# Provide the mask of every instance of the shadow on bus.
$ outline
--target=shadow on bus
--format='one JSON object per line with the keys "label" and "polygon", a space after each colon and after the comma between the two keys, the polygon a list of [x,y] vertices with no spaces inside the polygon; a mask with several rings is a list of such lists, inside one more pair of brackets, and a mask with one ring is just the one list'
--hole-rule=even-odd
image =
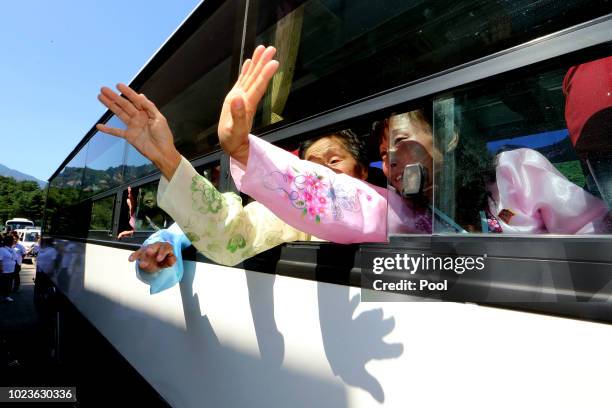
{"label": "shadow on bus", "polygon": [[[183,401],[201,401],[211,406],[241,406],[344,407],[348,406],[345,390],[340,386],[304,373],[288,369],[280,366],[284,352],[284,343],[274,321],[272,290],[274,279],[259,285],[250,280],[251,287],[259,291],[256,297],[251,297],[252,314],[262,358],[257,358],[237,351],[221,344],[207,316],[201,314],[200,299],[193,289],[196,263],[188,262],[185,266],[184,274],[180,287],[187,332],[190,343],[189,347],[171,347],[173,356],[164,356],[164,360],[173,360],[171,364],[179,368],[183,380],[173,394]],[[269,339],[270,331],[275,334],[280,341],[267,344],[263,338]],[[205,352],[189,353],[196,348],[201,348],[204,344]],[[158,349],[168,349],[162,346]]]}
{"label": "shadow on bus", "polygon": [[249,297],[249,302],[259,349],[262,361],[272,367],[280,367],[283,362],[285,354],[285,344],[284,337],[277,327],[274,315],[274,284],[276,280],[276,275],[268,275],[265,279],[258,279],[258,276],[252,273],[247,273],[246,275]]}
{"label": "shadow on bus", "polygon": [[[273,292],[279,278],[272,274],[249,272],[243,275],[248,291],[248,302],[259,353],[249,353],[229,344],[226,331],[220,338],[206,311],[209,305],[224,307],[208,297],[213,288],[194,283],[196,265],[205,269],[209,263],[185,262],[184,276],[179,286],[185,327],[170,312],[166,316],[147,308],[158,307],[167,300],[175,304],[175,296],[167,297],[133,295],[122,286],[133,284],[133,265],[127,263],[112,270],[102,266],[111,255],[112,248],[93,246],[85,258],[86,245],[56,241],[57,255],[47,267],[55,269],[50,275],[80,311],[151,385],[173,406],[192,406],[195,401],[214,406],[312,406],[340,408],[348,405],[347,391],[344,384],[362,389],[378,402],[385,402],[385,396],[380,381],[365,369],[369,361],[398,358],[403,352],[403,344],[388,344],[382,339],[394,330],[394,318],[384,319],[382,309],[358,311],[359,295],[351,297],[351,287],[311,281],[305,293],[312,306],[307,315],[319,320],[321,337],[307,327],[305,332],[313,334],[312,341],[321,342],[330,370],[342,383],[322,373],[316,362],[310,367],[284,365],[287,335],[294,336],[300,331],[281,333],[275,317],[275,302],[283,302]],[[228,292],[227,313],[212,313],[226,321],[237,312]],[[299,310],[299,305],[292,305],[292,310]],[[245,341],[249,329],[245,326]]]}
{"label": "shadow on bus", "polygon": [[[67,290],[70,301],[78,310],[170,405],[178,407],[207,406],[240,407],[267,407],[276,406],[341,408],[348,406],[346,391],[343,386],[304,370],[281,367],[282,349],[274,355],[264,353],[262,358],[221,343],[209,319],[200,309],[200,299],[193,289],[196,262],[186,262],[185,273],[179,289],[186,327],[140,306],[164,302],[163,298],[146,297],[143,304],[130,303],[139,296],[127,293],[118,280],[122,275],[134,280],[132,263],[110,269],[101,266],[101,260],[108,259],[111,248],[97,247],[85,256],[85,244],[77,244],[78,248],[68,248],[67,243],[60,243],[48,268],[55,268],[49,275],[56,285],[62,285],[62,291]],[[64,327],[61,334],[61,352],[58,357],[76,367],[89,367],[87,371],[95,373],[90,364],[95,358],[87,344],[82,344],[79,327]],[[254,320],[260,330],[268,330],[275,319],[267,317],[270,292],[254,303],[254,310],[262,310]],[[106,292],[94,284],[92,274],[105,272],[103,282],[116,292]],[[104,378],[105,383],[113,384],[113,378]],[[96,378],[105,376],[102,372],[91,375]],[[91,265],[100,266],[100,270],[90,270]],[[125,374],[117,373],[114,377],[121,378]]]}
{"label": "shadow on bus", "polygon": [[366,370],[365,365],[372,360],[377,360],[398,358],[403,352],[403,344],[399,343],[390,344],[383,341],[384,337],[393,331],[395,324],[393,316],[384,320],[382,308],[367,310],[354,316],[360,301],[359,293],[350,298],[350,288],[346,286],[337,287],[318,281],[317,286],[321,331],[326,357],[335,375],[339,376],[346,384],[361,388],[367,392],[381,404],[385,399],[384,391],[380,383],[371,373]]}
{"label": "shadow on bus", "polygon": [[[280,367],[273,367],[264,360],[238,351],[221,344],[207,317],[200,315],[197,295],[184,298],[187,331],[136,310],[119,310],[116,303],[96,293],[87,293],[89,304],[96,306],[96,316],[88,316],[92,322],[110,341],[113,345],[128,361],[160,394],[170,405],[178,407],[212,406],[233,407],[272,407],[276,406],[341,408],[348,406],[345,390],[341,387],[310,375]],[[189,291],[189,285],[180,291]],[[117,313],[123,313],[119,319]]]}

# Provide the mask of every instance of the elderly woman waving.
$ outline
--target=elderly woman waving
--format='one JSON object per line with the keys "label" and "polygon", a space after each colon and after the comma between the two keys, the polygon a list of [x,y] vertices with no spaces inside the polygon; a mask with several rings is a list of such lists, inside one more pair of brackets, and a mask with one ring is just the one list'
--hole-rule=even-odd
{"label": "elderly woman waving", "polygon": [[[301,153],[315,162],[303,160],[250,134],[256,108],[279,64],[273,59],[275,48],[258,46],[251,59],[245,61],[240,76],[225,100],[219,120],[218,133],[221,146],[231,158],[232,175],[240,189],[257,200],[264,200],[267,206],[255,201],[243,207],[240,197],[233,193],[221,193],[205,178],[197,173],[191,165],[175,148],[172,134],[166,120],[153,103],[144,96],[121,84],[117,87],[125,99],[108,88],[102,88],[99,100],[120,118],[128,127],[124,130],[98,124],[99,131],[124,138],[159,168],[162,174],[158,191],[158,203],[179,225],[156,233],[146,241],[142,248],[131,255],[130,260],[138,260],[138,276],[150,285],[152,293],[171,287],[182,278],[181,249],[192,244],[208,258],[226,265],[234,265],[249,257],[285,242],[309,240],[314,237],[339,243],[378,242],[386,240],[388,199],[396,200],[395,195],[362,181],[367,177],[367,165],[351,152],[357,150],[346,147],[359,140],[348,132],[336,132],[319,138]],[[391,206],[390,220],[395,219],[405,232],[425,232],[405,220],[418,219],[411,208],[401,204]]]}

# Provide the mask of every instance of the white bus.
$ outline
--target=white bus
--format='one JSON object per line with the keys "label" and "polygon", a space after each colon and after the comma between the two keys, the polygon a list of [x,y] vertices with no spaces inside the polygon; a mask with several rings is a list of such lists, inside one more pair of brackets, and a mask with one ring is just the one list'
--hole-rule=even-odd
{"label": "white bus", "polygon": [[12,218],[14,219],[7,220],[5,224],[5,228],[6,230],[10,230],[25,229],[29,227],[33,228],[34,226],[34,222],[28,219],[24,218]]}
{"label": "white bus", "polygon": [[[92,118],[92,128],[49,180],[42,247],[37,263],[36,300],[48,325],[49,352],[59,363],[100,370],[114,362],[113,378],[105,378],[105,395],[111,402],[110,390],[142,391],[143,404],[164,402],[174,407],[469,407],[559,406],[603,406],[609,401],[609,364],[612,366],[612,238],[604,234],[496,234],[483,228],[470,228],[463,222],[477,195],[458,175],[478,177],[479,159],[490,157],[505,149],[535,149],[556,167],[556,171],[580,187],[608,200],[575,150],[566,121],[566,87],[563,83],[573,66],[607,60],[612,54],[612,2],[574,0],[562,3],[551,1],[204,0],[129,84],[158,105],[171,124],[178,149],[222,191],[236,191],[216,134],[220,106],[237,75],[241,63],[258,43],[276,45],[281,66],[254,122],[254,133],[281,147],[294,151],[299,141],[349,127],[369,145],[371,182],[387,184],[381,175],[377,130],[393,114],[418,110],[431,112],[434,146],[448,146],[448,138],[471,153],[473,161],[457,161],[450,149],[439,149],[444,159],[430,176],[435,177],[434,205],[468,233],[451,233],[434,229],[431,234],[390,235],[388,244],[341,245],[326,242],[290,242],[233,267],[218,265],[188,249],[184,276],[179,286],[150,296],[148,287],[136,278],[130,254],[158,227],[163,228],[173,221],[155,204],[159,172],[123,140],[96,132],[95,122],[117,126],[121,122],[107,111],[99,121]],[[389,294],[378,302],[360,301],[373,293],[360,288],[366,258],[391,255],[487,256],[485,272],[473,278],[465,273],[445,301]],[[127,209],[127,190],[129,186],[138,201],[133,215]],[[130,237],[117,239],[118,234],[131,228],[130,219],[134,215],[136,228]],[[597,85],[610,91],[610,74]],[[599,151],[605,153],[612,140],[602,142]],[[122,371],[136,378],[123,382]]]}

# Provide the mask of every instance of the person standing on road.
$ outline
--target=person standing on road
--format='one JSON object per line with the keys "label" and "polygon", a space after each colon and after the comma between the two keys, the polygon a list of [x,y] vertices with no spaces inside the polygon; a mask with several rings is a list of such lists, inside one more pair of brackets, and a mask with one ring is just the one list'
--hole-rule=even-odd
{"label": "person standing on road", "polygon": [[15,269],[13,274],[12,287],[12,292],[18,292],[20,287],[20,276],[21,266],[24,258],[27,252],[24,246],[19,243],[19,236],[17,232],[13,231],[12,233],[14,241],[13,249],[15,256]]}
{"label": "person standing on road", "polygon": [[14,240],[12,235],[8,234],[3,236],[0,249],[0,264],[2,268],[0,276],[0,294],[5,301],[10,302],[14,301],[9,295],[11,290],[13,277],[16,261],[14,252],[12,248]]}

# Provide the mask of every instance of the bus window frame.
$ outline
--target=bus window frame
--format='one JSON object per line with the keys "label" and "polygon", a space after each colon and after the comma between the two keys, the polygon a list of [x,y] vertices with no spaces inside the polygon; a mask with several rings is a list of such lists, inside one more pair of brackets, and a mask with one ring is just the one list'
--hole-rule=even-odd
{"label": "bus window frame", "polygon": [[[114,231],[116,228],[116,220],[117,194],[113,189],[111,190],[88,199],[82,200],[80,204],[88,204],[90,216],[88,221],[87,234],[86,238],[91,238],[101,240],[112,238],[114,235]],[[112,213],[111,218],[111,226],[110,230],[94,230],[90,229],[91,225],[91,220],[93,213],[94,203],[113,197]]]}

